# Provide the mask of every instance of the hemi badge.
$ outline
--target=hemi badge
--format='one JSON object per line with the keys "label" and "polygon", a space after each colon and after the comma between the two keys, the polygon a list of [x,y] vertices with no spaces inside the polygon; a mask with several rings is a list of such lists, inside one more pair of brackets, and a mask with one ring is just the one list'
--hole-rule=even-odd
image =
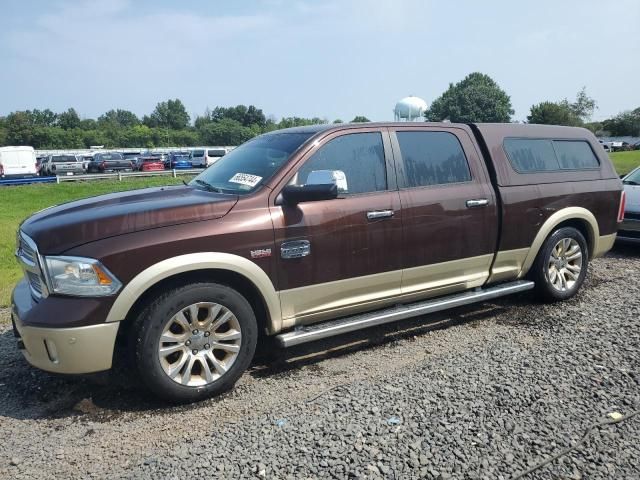
{"label": "hemi badge", "polygon": [[266,248],[268,249],[261,249],[253,250],[250,252],[251,258],[255,259],[262,258],[270,257],[272,253],[271,248]]}

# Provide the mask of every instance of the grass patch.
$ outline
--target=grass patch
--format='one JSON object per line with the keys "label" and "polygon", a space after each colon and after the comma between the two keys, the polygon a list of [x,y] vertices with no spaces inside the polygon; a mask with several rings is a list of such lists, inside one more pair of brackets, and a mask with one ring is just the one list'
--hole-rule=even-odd
{"label": "grass patch", "polygon": [[640,165],[640,150],[631,151],[615,152],[610,153],[610,157],[618,174],[623,175],[628,173],[632,170]]}
{"label": "grass patch", "polygon": [[0,186],[0,306],[9,306],[12,289],[22,276],[22,271],[14,257],[15,245],[15,235],[19,225],[25,218],[38,211],[50,206],[74,200],[102,194],[148,187],[179,184],[191,178],[185,177],[176,178],[170,177],[132,177],[117,181],[89,181],[67,182],[59,184],[38,184],[18,186]]}

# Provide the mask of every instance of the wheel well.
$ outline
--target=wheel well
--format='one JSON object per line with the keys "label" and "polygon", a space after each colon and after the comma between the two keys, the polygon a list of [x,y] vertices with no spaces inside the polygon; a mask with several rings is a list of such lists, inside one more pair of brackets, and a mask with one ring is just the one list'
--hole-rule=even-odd
{"label": "wheel well", "polygon": [[573,219],[566,220],[560,223],[555,227],[551,233],[556,230],[560,228],[567,227],[572,227],[578,230],[584,237],[587,243],[588,249],[589,259],[591,259],[594,250],[595,240],[594,231],[593,233],[592,228],[587,221],[580,219],[575,218]]}
{"label": "wheel well", "polygon": [[203,269],[180,273],[166,278],[149,287],[136,301],[129,311],[123,323],[121,330],[126,331],[150,300],[161,292],[189,283],[201,281],[220,283],[234,289],[244,296],[250,304],[254,312],[260,334],[266,333],[268,329],[268,310],[265,302],[257,287],[252,282],[242,275],[232,271],[220,269]]}

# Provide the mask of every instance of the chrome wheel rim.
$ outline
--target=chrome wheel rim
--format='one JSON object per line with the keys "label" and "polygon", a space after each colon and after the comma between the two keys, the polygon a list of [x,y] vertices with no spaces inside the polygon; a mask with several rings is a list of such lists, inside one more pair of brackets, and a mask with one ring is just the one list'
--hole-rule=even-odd
{"label": "chrome wheel rim", "polygon": [[580,246],[576,240],[572,238],[564,238],[557,242],[551,251],[547,267],[547,274],[549,282],[556,290],[564,292],[573,289],[580,275],[582,269],[583,261],[582,251]]}
{"label": "chrome wheel rim", "polygon": [[214,302],[199,302],[185,307],[172,316],[165,325],[158,345],[158,357],[165,374],[178,384],[189,386],[201,386],[210,384],[224,375],[237,359],[242,339],[241,327],[237,318],[228,308]]}

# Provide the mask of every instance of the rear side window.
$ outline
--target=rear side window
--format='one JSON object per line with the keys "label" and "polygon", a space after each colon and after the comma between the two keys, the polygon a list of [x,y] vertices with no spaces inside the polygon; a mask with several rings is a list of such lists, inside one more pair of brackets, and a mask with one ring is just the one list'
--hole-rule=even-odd
{"label": "rear side window", "polygon": [[418,131],[397,131],[396,135],[398,139],[406,175],[407,188],[467,182],[471,180],[471,176],[467,160],[459,140],[452,134],[448,132]]}
{"label": "rear side window", "polygon": [[599,164],[598,160],[588,143],[584,141],[564,141],[554,140],[553,144],[561,169],[583,169],[598,168]]}
{"label": "rear side window", "polygon": [[337,175],[340,181],[336,181],[341,192],[347,194],[357,194],[387,190],[386,170],[382,135],[378,132],[358,133],[343,135],[333,139],[324,145],[304,163],[294,178],[293,184],[315,183],[317,179],[329,175],[328,171],[341,171]]}
{"label": "rear side window", "polygon": [[527,173],[547,171],[572,170],[599,168],[599,163],[589,144],[585,141],[577,140],[526,139],[508,138],[504,140],[504,148],[513,167],[518,173]]}

